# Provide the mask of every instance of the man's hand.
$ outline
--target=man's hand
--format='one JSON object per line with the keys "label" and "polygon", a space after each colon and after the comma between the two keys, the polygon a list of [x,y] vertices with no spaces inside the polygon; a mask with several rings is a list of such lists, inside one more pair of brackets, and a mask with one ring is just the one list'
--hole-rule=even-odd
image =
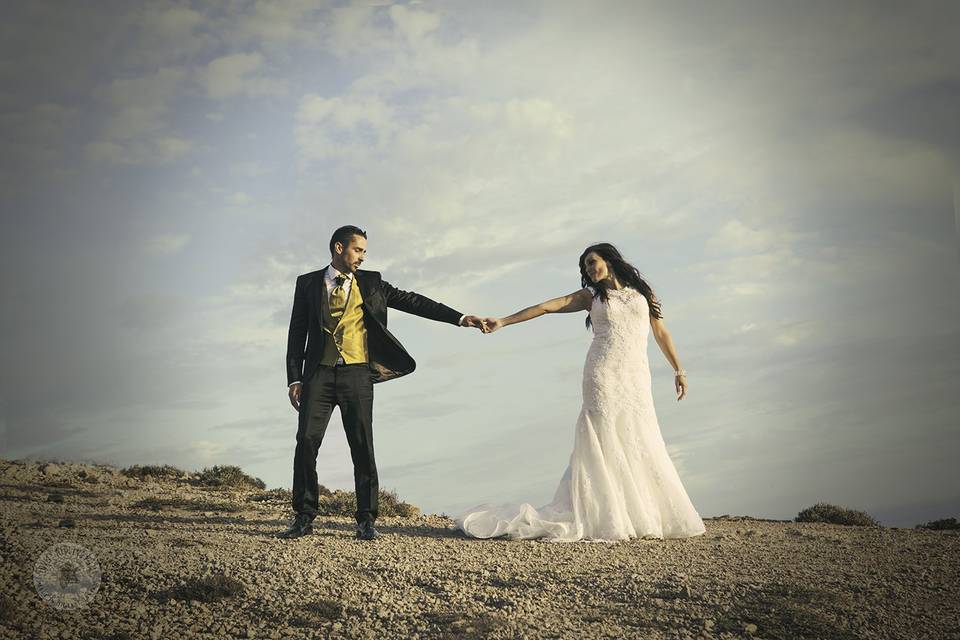
{"label": "man's hand", "polygon": [[477,328],[483,330],[482,319],[477,316],[471,315],[465,315],[462,321],[461,326],[466,327]]}
{"label": "man's hand", "polygon": [[288,390],[288,395],[291,403],[295,410],[299,411],[301,393],[302,387],[301,383],[298,382],[291,385]]}

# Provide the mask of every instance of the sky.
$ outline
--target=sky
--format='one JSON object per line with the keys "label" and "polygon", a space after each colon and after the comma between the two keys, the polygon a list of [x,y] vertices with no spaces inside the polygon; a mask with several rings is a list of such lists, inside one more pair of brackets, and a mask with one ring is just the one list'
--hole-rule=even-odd
{"label": "sky", "polygon": [[[284,354],[296,276],[328,265],[330,233],[352,223],[369,233],[366,264],[390,282],[471,314],[501,316],[580,288],[577,257],[591,242],[613,241],[654,289],[689,383],[688,397],[677,403],[670,365],[651,337],[648,347],[658,423],[686,490],[702,517],[730,514],[786,519],[819,501],[866,511],[888,526],[907,526],[960,513],[960,116],[960,6],[951,2],[333,2],[139,2],[53,3],[34,0],[8,6],[0,40],[0,275],[3,309],[0,319],[0,457],[173,465],[186,469],[233,463],[273,487],[291,487],[297,415],[287,399]],[[549,502],[567,463],[580,404],[581,369],[591,338],[582,313],[550,315],[488,335],[391,311],[390,328],[419,364],[414,374],[375,386],[374,430],[380,485],[428,512],[452,514],[481,502]],[[352,489],[352,468],[338,413],[317,458],[321,484]]]}

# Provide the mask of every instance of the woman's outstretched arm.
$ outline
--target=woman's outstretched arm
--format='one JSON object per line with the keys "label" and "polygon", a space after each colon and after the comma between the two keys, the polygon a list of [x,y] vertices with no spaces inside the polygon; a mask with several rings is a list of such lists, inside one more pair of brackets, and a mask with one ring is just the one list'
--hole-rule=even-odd
{"label": "woman's outstretched arm", "polygon": [[592,302],[592,296],[588,290],[581,289],[570,294],[558,297],[524,309],[504,318],[485,318],[483,322],[485,327],[484,333],[491,333],[502,327],[533,319],[549,313],[566,313],[589,310]]}

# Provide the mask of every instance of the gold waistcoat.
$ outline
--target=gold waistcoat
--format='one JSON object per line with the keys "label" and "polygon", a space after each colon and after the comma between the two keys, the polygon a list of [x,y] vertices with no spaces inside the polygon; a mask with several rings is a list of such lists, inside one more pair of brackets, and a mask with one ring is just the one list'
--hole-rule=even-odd
{"label": "gold waistcoat", "polygon": [[[328,366],[334,366],[342,355],[346,364],[364,363],[369,361],[368,357],[367,334],[363,319],[362,298],[356,278],[353,278],[344,310],[337,323],[331,312],[339,309],[330,310],[330,303],[324,307],[323,327],[327,337],[321,364]],[[330,296],[331,304],[333,296]]]}

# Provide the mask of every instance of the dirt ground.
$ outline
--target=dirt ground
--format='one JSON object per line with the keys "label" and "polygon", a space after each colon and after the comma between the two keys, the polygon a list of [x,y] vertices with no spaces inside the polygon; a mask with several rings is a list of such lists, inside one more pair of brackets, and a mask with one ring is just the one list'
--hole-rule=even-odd
{"label": "dirt ground", "polygon": [[354,540],[352,517],[318,517],[313,534],[292,541],[276,537],[292,520],[288,503],[257,499],[262,492],[201,488],[176,479],[158,481],[133,479],[106,465],[0,462],[0,638],[114,639],[190,637],[205,638],[864,638],[960,638],[960,539],[956,532],[877,527],[858,527],[763,520],[743,516],[706,519],[706,534],[683,540],[636,540],[602,544],[468,539],[450,529],[451,519],[437,515],[378,519],[382,539],[367,542]]}

